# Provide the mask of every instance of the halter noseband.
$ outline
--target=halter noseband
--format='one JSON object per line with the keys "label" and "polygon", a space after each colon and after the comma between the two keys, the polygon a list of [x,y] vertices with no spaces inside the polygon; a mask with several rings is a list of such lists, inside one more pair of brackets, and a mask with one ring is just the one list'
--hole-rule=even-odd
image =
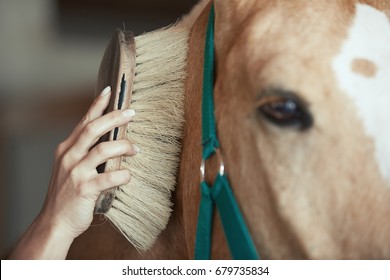
{"label": "halter noseband", "polygon": [[[231,254],[234,259],[259,259],[257,252],[245,222],[235,198],[224,170],[224,166],[220,150],[220,145],[217,137],[214,110],[213,90],[214,86],[214,7],[212,4],[211,8],[206,32],[204,62],[202,106],[202,142],[203,148],[201,170],[202,177],[201,184],[201,198],[199,210],[196,236],[195,251],[195,259],[210,259],[211,255],[211,243],[214,209],[216,204],[224,231],[230,250]],[[204,178],[205,170],[205,163],[214,153],[218,156],[220,164],[220,169],[212,186],[207,185]]]}

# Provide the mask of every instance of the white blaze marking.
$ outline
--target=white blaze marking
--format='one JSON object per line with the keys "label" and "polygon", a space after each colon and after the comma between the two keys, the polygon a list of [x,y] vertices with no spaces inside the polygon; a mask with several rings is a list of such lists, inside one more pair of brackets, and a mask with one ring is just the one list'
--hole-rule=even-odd
{"label": "white blaze marking", "polygon": [[[357,4],[355,18],[349,30],[348,37],[342,46],[341,51],[335,58],[332,65],[341,88],[344,91],[353,99],[358,109],[359,115],[363,121],[367,134],[373,138],[376,146],[376,156],[380,170],[385,179],[390,181],[390,20],[384,13],[367,5],[361,4]],[[365,59],[374,63],[378,69],[373,77],[367,77],[358,73],[353,72],[351,66],[354,59]]]}

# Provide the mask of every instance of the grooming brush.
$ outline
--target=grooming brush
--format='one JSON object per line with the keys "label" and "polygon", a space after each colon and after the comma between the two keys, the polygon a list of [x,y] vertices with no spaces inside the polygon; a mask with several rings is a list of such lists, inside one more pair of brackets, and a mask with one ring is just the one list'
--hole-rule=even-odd
{"label": "grooming brush", "polygon": [[158,30],[135,37],[131,32],[117,30],[108,45],[101,63],[98,76],[97,93],[110,84],[113,92],[107,111],[131,108],[137,113],[129,124],[115,129],[105,136],[104,141],[114,141],[120,139],[128,139],[140,148],[140,152],[131,157],[121,157],[108,160],[102,167],[103,171],[122,169],[129,169],[133,176],[129,184],[117,187],[104,192],[99,197],[95,207],[95,214],[104,214],[121,233],[140,251],[147,251],[153,244],[161,232],[166,227],[172,210],[171,194],[175,187],[180,158],[182,131],[184,120],[184,82],[186,75],[186,64],[188,29],[183,27],[172,26]]}

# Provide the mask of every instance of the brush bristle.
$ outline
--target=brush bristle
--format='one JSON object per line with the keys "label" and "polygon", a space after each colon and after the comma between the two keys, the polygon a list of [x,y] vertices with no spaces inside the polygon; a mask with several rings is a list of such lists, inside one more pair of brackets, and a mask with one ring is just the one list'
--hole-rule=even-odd
{"label": "brush bristle", "polygon": [[177,26],[173,26],[135,37],[136,51],[136,64],[132,98],[130,108],[135,109],[136,115],[127,127],[127,138],[133,143],[140,147],[140,152],[134,156],[124,158],[121,168],[129,169],[133,175],[129,184],[119,187],[115,193],[116,197],[111,208],[106,215],[130,242],[140,251],[147,251],[153,244],[161,232],[167,225],[171,212],[171,194],[175,187],[180,157],[182,132],[184,121],[184,82],[186,75],[186,60],[188,44],[188,29]]}

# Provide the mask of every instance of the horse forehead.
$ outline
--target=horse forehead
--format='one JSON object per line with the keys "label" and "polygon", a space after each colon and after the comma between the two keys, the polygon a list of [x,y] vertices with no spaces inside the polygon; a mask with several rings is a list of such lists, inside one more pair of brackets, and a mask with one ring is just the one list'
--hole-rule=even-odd
{"label": "horse forehead", "polygon": [[350,26],[346,37],[340,48],[339,52],[334,58],[332,62],[332,67],[339,87],[352,101],[356,108],[358,115],[362,122],[366,135],[372,138],[375,144],[375,155],[382,176],[390,183],[390,133],[389,128],[390,112],[389,108],[390,104],[390,84],[389,80],[390,74],[390,21],[388,16],[384,12],[365,4],[357,3],[354,18]]}

